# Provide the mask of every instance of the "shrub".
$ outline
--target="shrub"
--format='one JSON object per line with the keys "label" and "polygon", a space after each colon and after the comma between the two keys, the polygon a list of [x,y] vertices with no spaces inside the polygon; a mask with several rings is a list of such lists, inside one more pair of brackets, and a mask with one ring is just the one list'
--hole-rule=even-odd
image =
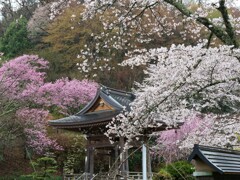
{"label": "shrub", "polygon": [[194,167],[189,163],[185,161],[179,161],[169,164],[162,168],[160,170],[157,174],[157,175],[154,176],[154,180],[172,179],[175,180],[191,180],[195,178],[192,175],[192,174],[194,171]]}

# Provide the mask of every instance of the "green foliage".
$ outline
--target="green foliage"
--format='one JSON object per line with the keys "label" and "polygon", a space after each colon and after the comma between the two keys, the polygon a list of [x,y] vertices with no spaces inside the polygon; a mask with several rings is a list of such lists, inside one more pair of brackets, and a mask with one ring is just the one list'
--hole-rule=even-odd
{"label": "green foliage", "polygon": [[31,174],[22,176],[21,178],[30,179],[37,179],[42,180],[53,179],[53,174],[57,172],[57,163],[55,159],[50,157],[42,157],[35,160],[37,161],[31,162],[32,167],[34,168],[34,172]]}
{"label": "green foliage", "polygon": [[173,179],[171,174],[165,169],[161,169],[157,175],[156,176],[155,178],[154,176],[154,180],[159,180],[164,179],[165,180],[169,179]]}
{"label": "green foliage", "polygon": [[[55,81],[55,80],[63,77],[76,78],[79,76],[79,70],[78,72],[77,68],[69,68],[66,66],[64,65],[67,63],[71,63],[71,58],[68,58],[66,54],[53,51],[51,47],[40,49],[42,48],[36,47],[34,48],[36,49],[31,52],[33,54],[37,54],[41,57],[48,60],[50,64],[49,63],[49,68],[47,71],[47,81]],[[75,53],[71,54],[76,56],[76,54]]]}
{"label": "green foliage", "polygon": [[78,132],[70,131],[59,129],[57,130],[50,127],[48,129],[48,135],[52,137],[50,138],[56,139],[57,143],[65,150],[61,151],[55,152],[57,163],[58,161],[58,168],[66,174],[77,173],[83,172],[84,171],[85,157],[86,153],[85,152],[85,144],[86,142],[84,137]]}
{"label": "green foliage", "polygon": [[[74,14],[81,14],[83,11],[83,7],[76,5],[76,7],[70,7],[65,10],[64,13],[57,18],[48,26],[47,35],[43,37],[43,41],[47,47],[41,52],[41,56],[48,59],[50,63],[50,76],[55,76],[65,77],[67,76],[71,78],[78,76],[80,76],[79,70],[77,68],[76,64],[79,60],[77,59],[77,55],[87,42],[90,41],[92,30],[100,31],[101,27],[99,22],[95,21],[88,21],[88,23],[85,23],[80,20],[74,20],[70,17]],[[84,77],[80,77],[81,79]]]}
{"label": "green foliage", "polygon": [[[44,180],[60,180],[64,179],[60,176],[56,176],[52,177],[44,178]],[[31,180],[36,179],[38,178],[26,177],[19,177],[14,179],[21,180]],[[5,179],[4,179],[2,180],[7,180]],[[0,180],[1,180],[1,179],[0,178]]]}
{"label": "green foliage", "polygon": [[194,171],[194,167],[189,163],[185,161],[178,161],[170,164],[169,164],[162,168],[160,170],[157,174],[157,175],[154,176],[154,180],[163,180],[167,179],[176,180],[191,180],[195,178],[192,175],[192,174]]}
{"label": "green foliage", "polygon": [[[130,171],[134,171],[138,172],[142,170],[142,153],[139,149],[139,151],[137,151],[132,155],[129,157],[128,161],[129,165],[129,169]],[[131,150],[129,150],[129,156],[134,150],[129,149]]]}
{"label": "green foliage", "polygon": [[11,23],[10,24],[3,36],[0,40],[0,52],[3,52],[5,58],[11,58],[21,54],[28,48],[30,47],[29,39],[28,38],[27,25],[27,21],[26,19],[22,17]]}
{"label": "green foliage", "polygon": [[73,138],[73,143],[69,149],[67,153],[67,157],[64,163],[64,173],[66,174],[79,173],[79,172],[84,169],[77,169],[84,166],[83,164],[85,156],[84,143],[83,137],[79,135],[76,135],[74,139]]}

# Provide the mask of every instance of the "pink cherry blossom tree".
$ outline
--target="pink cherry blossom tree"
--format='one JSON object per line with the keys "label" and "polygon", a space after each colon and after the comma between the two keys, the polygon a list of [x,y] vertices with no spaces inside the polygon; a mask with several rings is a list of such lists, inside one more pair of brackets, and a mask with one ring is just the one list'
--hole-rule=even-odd
{"label": "pink cherry blossom tree", "polygon": [[[0,136],[7,132],[12,136],[16,134],[15,138],[20,137],[25,137],[27,146],[34,149],[36,153],[44,153],[51,149],[61,149],[54,140],[50,139],[47,135],[46,124],[50,112],[57,108],[58,113],[67,114],[75,113],[85,104],[92,99],[96,92],[97,84],[93,82],[85,80],[81,81],[77,80],[60,79],[55,82],[45,82],[46,75],[44,70],[48,68],[48,62],[45,60],[34,55],[23,55],[3,64],[0,70],[0,95],[5,108],[5,110],[1,107],[2,115],[8,115],[11,111],[12,115],[12,120],[8,122],[3,118],[1,118],[1,127]],[[9,132],[9,123],[14,124],[14,128]]]}
{"label": "pink cherry blossom tree", "polygon": [[[198,115],[194,115],[187,118],[189,119],[185,121],[183,125],[176,129],[172,129],[160,132],[158,137],[157,140],[157,145],[152,148],[153,154],[154,155],[158,157],[164,158],[165,161],[170,162],[184,158],[189,155],[191,147],[192,147],[193,143],[201,143],[201,141],[205,136],[213,127],[213,121],[206,116],[206,117]],[[196,138],[191,140],[193,141],[191,142],[186,142],[189,140],[186,140],[194,137]],[[198,139],[196,139],[197,136]]]}

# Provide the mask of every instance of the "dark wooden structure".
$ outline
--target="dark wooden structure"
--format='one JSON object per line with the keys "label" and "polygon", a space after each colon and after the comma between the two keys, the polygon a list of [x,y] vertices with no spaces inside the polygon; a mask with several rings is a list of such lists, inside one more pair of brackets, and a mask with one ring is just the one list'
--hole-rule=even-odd
{"label": "dark wooden structure", "polygon": [[87,142],[86,150],[85,171],[86,174],[89,174],[89,178],[84,179],[91,179],[94,174],[94,157],[97,153],[102,156],[104,155],[109,157],[109,166],[114,167],[112,171],[122,176],[128,172],[128,161],[126,160],[128,152],[123,150],[124,142],[124,137],[118,137],[114,138],[114,144],[110,143],[109,138],[103,134],[107,131],[106,125],[124,109],[129,110],[129,104],[133,101],[135,97],[132,93],[121,91],[103,86],[101,86],[98,91],[94,99],[83,108],[80,112],[75,115],[60,119],[54,120],[49,121],[49,125],[57,128],[69,130],[82,132],[86,136]]}
{"label": "dark wooden structure", "polygon": [[195,175],[197,180],[240,180],[240,151],[236,151],[225,149],[213,147],[194,145],[194,148],[188,160],[193,162],[195,168],[194,177]]}

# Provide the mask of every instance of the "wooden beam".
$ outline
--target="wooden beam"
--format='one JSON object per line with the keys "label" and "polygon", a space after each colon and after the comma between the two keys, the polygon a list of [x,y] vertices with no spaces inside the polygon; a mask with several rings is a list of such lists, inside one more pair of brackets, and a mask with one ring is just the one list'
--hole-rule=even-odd
{"label": "wooden beam", "polygon": [[90,147],[97,149],[105,148],[106,149],[110,149],[114,148],[115,145],[114,144],[106,143],[94,143],[88,146],[88,147],[92,148]]}
{"label": "wooden beam", "polygon": [[89,134],[85,137],[88,139],[95,139],[93,138],[100,139],[109,139],[106,135],[102,134]]}

